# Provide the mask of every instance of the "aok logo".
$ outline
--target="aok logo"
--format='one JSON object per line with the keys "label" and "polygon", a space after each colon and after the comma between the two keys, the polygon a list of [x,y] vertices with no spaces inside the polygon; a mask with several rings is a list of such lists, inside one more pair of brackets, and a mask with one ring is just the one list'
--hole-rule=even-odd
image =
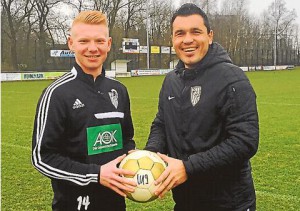
{"label": "aok logo", "polygon": [[100,145],[100,146],[113,144],[117,143],[117,141],[115,137],[115,135],[117,131],[118,130],[113,130],[115,131],[106,131],[102,133],[99,133],[99,134],[93,146],[95,147]]}
{"label": "aok logo", "polygon": [[94,155],[106,152],[109,152],[121,149],[123,148],[122,129],[120,124],[109,124],[111,125],[106,125],[91,127],[87,128],[87,145],[88,155]]}

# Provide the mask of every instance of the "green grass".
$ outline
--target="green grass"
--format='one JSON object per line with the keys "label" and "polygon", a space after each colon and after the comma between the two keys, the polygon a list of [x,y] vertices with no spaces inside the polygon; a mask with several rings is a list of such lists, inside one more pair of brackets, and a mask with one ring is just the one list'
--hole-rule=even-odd
{"label": "green grass", "polygon": [[[247,73],[256,92],[260,121],[260,144],[258,153],[252,160],[252,165],[257,195],[257,210],[261,211],[294,210],[300,210],[300,128],[300,68],[290,71],[251,72]],[[34,81],[30,82],[2,82],[1,116],[2,114],[1,148],[2,152],[1,157],[1,196],[2,210],[25,210],[32,211],[51,210],[52,191],[49,179],[43,176],[34,169],[31,164],[31,137],[36,104],[41,92],[52,81]],[[157,110],[158,95],[164,76],[149,76],[148,77],[124,78],[119,79],[127,86],[131,99],[132,114],[135,128],[135,138],[138,148],[143,148],[147,139],[150,127]],[[139,204],[127,200],[127,210],[164,210],[172,210],[174,204],[169,193],[164,199],[144,204]]]}

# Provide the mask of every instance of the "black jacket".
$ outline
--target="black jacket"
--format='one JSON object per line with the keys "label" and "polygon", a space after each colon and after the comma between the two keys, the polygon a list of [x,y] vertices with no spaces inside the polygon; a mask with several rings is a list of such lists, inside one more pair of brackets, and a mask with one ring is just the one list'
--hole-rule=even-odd
{"label": "black jacket", "polygon": [[84,211],[87,200],[90,204],[87,206],[88,210],[95,210],[102,207],[110,201],[116,206],[125,206],[124,199],[112,191],[104,187],[99,184],[99,174],[100,166],[135,148],[135,144],[133,138],[134,133],[130,109],[129,97],[126,88],[118,81],[105,77],[105,71],[94,80],[92,76],[85,74],[76,63],[73,69],[55,81],[45,89],[38,103],[34,127],[32,151],[32,162],[36,169],[51,179],[54,193],[53,206],[53,210],[77,210],[78,206]]}
{"label": "black jacket", "polygon": [[228,55],[219,44],[213,43],[210,47],[208,53],[195,69],[186,70],[182,62],[179,62],[175,70],[167,74],[162,86],[159,98],[158,112],[153,122],[146,149],[167,154],[172,157],[183,160],[189,178],[186,183],[174,189],[173,193],[176,204],[185,199],[187,211],[197,208],[199,204],[210,204],[214,206],[207,209],[216,210],[224,208],[231,210],[239,210],[239,208],[245,208],[255,202],[255,196],[249,159],[257,152],[259,136],[258,117],[255,93],[248,79],[240,68],[232,64]]}

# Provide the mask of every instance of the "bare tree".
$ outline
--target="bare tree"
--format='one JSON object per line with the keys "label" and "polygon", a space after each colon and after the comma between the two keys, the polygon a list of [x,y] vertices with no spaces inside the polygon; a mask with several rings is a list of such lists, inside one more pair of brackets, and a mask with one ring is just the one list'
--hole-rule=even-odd
{"label": "bare tree", "polygon": [[276,67],[277,61],[278,39],[282,34],[286,33],[291,26],[294,20],[295,20],[296,14],[295,9],[290,11],[286,8],[285,4],[286,4],[284,0],[274,0],[271,4],[268,9],[268,11],[265,11],[266,19],[271,29],[273,29],[274,39],[274,64]]}
{"label": "bare tree", "polygon": [[77,11],[77,13],[79,13],[84,10],[88,8],[90,8],[88,7],[92,5],[90,5],[91,3],[91,2],[84,0],[70,0],[66,1],[66,4],[69,5]]}
{"label": "bare tree", "polygon": [[2,6],[5,14],[5,18],[7,18],[8,26],[9,26],[8,30],[4,29],[4,33],[10,38],[11,44],[11,56],[12,66],[14,70],[19,70],[18,65],[19,61],[17,47],[17,37],[20,28],[23,23],[24,19],[28,17],[31,13],[34,5],[32,0],[28,0],[24,1],[12,0],[2,0],[1,3]]}
{"label": "bare tree", "polygon": [[[240,50],[239,46],[243,45],[245,47],[245,43],[242,43],[241,39],[246,40],[242,37],[249,36],[251,29],[251,24],[248,17],[247,8],[247,0],[227,0],[223,2],[221,8],[222,8],[221,13],[220,20],[214,22],[218,25],[217,29],[222,31],[221,38],[217,32],[216,36],[219,36],[219,39],[226,48],[233,58],[236,54]],[[250,40],[248,38],[247,43],[249,43]],[[250,36],[254,35],[252,32]]]}
{"label": "bare tree", "polygon": [[49,17],[50,11],[53,7],[61,2],[62,1],[56,0],[39,0],[41,1],[36,1],[35,10],[37,18],[37,28],[35,29],[34,30],[36,34],[38,39],[39,48],[38,56],[39,54],[39,60],[38,58],[39,64],[39,69],[43,70],[46,69],[46,63],[47,61],[46,52],[48,48],[47,45],[48,34],[47,33],[48,29],[47,28],[47,18]]}
{"label": "bare tree", "polygon": [[180,0],[180,3],[181,5],[185,3],[193,3],[195,4],[205,11],[208,16],[212,15],[210,14],[215,14],[217,11],[217,5],[219,0],[201,0],[203,1],[195,0]]}
{"label": "bare tree", "polygon": [[[18,64],[28,64],[28,71],[36,67],[41,70],[45,70],[56,67],[61,68],[62,62],[65,68],[71,64],[65,59],[54,59],[49,57],[49,50],[65,48],[70,24],[75,15],[84,10],[99,10],[106,14],[109,22],[110,34],[113,38],[112,48],[106,63],[108,64],[115,59],[123,59],[132,60],[137,67],[145,67],[148,60],[148,54],[132,55],[124,54],[119,50],[122,46],[122,38],[126,37],[130,38],[139,39],[140,45],[144,45],[148,42],[151,46],[171,46],[171,31],[170,20],[174,11],[174,2],[170,0],[72,0],[1,0],[2,11],[1,16],[2,30],[1,45],[2,57],[2,65],[5,69],[18,70]],[[216,5],[220,0],[206,0],[204,1],[192,1],[199,5],[208,14],[212,28],[215,32],[214,40],[222,44],[228,51],[233,61],[240,65],[253,65],[266,64],[271,65],[274,60],[279,63],[299,63],[299,26],[294,21],[296,14],[294,10],[290,11],[286,9],[284,0],[275,0],[265,12],[264,17],[258,18],[248,15],[248,0],[224,0],[220,11],[216,10]],[[167,67],[172,55],[160,54],[151,54],[151,67]],[[149,26],[147,30],[147,16],[149,21]]]}
{"label": "bare tree", "polygon": [[[127,37],[129,36],[129,32],[131,28],[135,27],[136,25],[141,24],[140,19],[140,17],[143,17],[145,13],[145,9],[144,5],[146,5],[146,0],[128,0],[127,7],[123,14],[124,14],[125,19],[124,22],[125,22],[124,27],[124,36]],[[145,16],[144,18],[146,18]]]}
{"label": "bare tree", "polygon": [[106,14],[108,19],[109,25],[109,31],[111,34],[111,32],[114,27],[116,23],[117,16],[120,10],[125,7],[128,3],[123,0],[94,0],[94,7],[93,9],[101,11]]}

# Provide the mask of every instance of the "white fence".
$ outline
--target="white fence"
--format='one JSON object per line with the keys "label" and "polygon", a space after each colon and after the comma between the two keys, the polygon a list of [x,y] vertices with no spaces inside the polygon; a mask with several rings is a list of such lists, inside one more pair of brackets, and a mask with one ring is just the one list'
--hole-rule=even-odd
{"label": "white fence", "polygon": [[[1,81],[17,81],[36,80],[44,80],[55,79],[66,73],[67,72],[34,72],[28,73],[22,72],[24,73],[1,73]],[[106,76],[110,77],[115,78],[115,71],[106,71]]]}
{"label": "white fence", "polygon": [[[29,72],[24,72],[22,73],[1,73],[1,81],[13,81],[34,80],[44,80],[55,79],[59,77],[65,73],[66,72],[35,72],[27,73]],[[132,71],[125,74],[127,75],[116,75],[116,71],[106,71],[106,76],[111,78],[120,77],[140,76],[159,75],[164,75],[173,70],[171,69],[148,69],[140,70],[142,69],[139,69],[135,70],[130,70]],[[259,71],[263,70],[267,71],[278,70],[286,70],[295,69],[294,65],[282,65],[280,66],[268,66],[258,66],[242,67],[240,68],[244,71]]]}

